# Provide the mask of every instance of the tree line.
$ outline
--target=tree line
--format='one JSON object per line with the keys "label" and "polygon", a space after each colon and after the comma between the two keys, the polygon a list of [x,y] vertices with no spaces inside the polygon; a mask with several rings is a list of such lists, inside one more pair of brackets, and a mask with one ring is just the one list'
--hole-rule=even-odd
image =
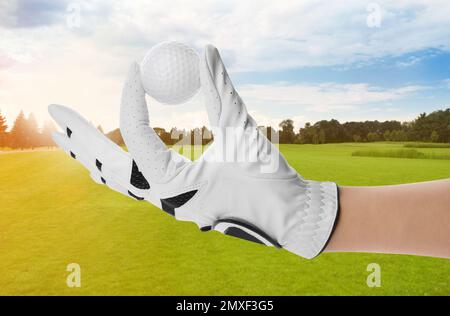
{"label": "tree line", "polygon": [[[319,121],[313,124],[309,122],[296,133],[292,119],[285,119],[279,125],[278,133],[279,143],[286,144],[316,144],[346,142],[402,141],[414,141],[450,143],[450,108],[436,111],[428,114],[422,113],[412,122],[401,122],[394,120],[382,122],[378,121],[350,122],[341,123],[335,119]],[[51,121],[46,121],[40,129],[34,115],[30,113],[27,117],[22,110],[15,120],[9,132],[5,117],[0,113],[0,147],[8,147],[16,149],[23,149],[55,145],[50,135],[57,129]],[[212,140],[212,133],[204,126],[190,130],[180,130],[175,127],[168,131],[162,128],[153,128],[159,137],[168,145],[172,145],[183,139],[190,140],[190,143],[197,143],[200,139],[204,145]],[[119,145],[125,144],[118,128],[105,135]],[[270,139],[276,131],[273,127],[267,127],[267,134]],[[103,129],[98,125],[99,130],[103,133]]]}
{"label": "tree line", "polygon": [[[200,144],[205,145],[210,142],[213,138],[212,133],[207,127],[203,126],[202,128],[195,128],[191,130],[179,129],[175,127],[171,128],[170,131],[167,131],[163,128],[157,127],[153,128],[155,132],[166,145],[173,145],[180,141],[185,140],[187,144]],[[124,145],[124,141],[120,132],[118,128],[106,134],[107,137],[117,144]]]}
{"label": "tree line", "polygon": [[51,135],[56,129],[54,124],[50,121],[45,122],[41,128],[40,128],[34,115],[31,112],[27,117],[22,110],[15,120],[10,131],[7,131],[8,127],[6,119],[0,111],[0,148],[5,147],[16,149],[26,149],[45,146],[48,147],[55,146],[53,141]]}
{"label": "tree line", "polygon": [[[394,120],[381,122],[377,121],[351,122],[346,122],[342,124],[335,119],[318,121],[314,124],[307,122],[304,127],[295,132],[294,123],[292,119],[286,119],[281,122],[278,127],[278,142],[284,144],[315,144],[349,142],[401,141],[441,142],[446,143],[450,143],[450,108],[433,112],[429,114],[423,113],[419,115],[416,119],[410,122],[402,122]],[[168,132],[162,128],[153,128],[165,144],[172,145],[182,139],[190,137],[191,141],[190,143],[194,143],[194,139],[203,135],[202,143],[206,144],[212,139],[211,132],[205,127],[193,129],[189,131],[173,128]],[[123,140],[118,129],[107,134],[108,137],[117,143],[123,145]],[[271,139],[273,134],[277,132],[273,127],[266,128],[268,138]]]}
{"label": "tree line", "polygon": [[281,143],[315,144],[349,142],[399,141],[413,141],[450,143],[450,108],[446,108],[448,109],[435,111],[429,114],[423,113],[419,115],[416,119],[410,122],[401,122],[393,120],[381,122],[377,121],[353,122],[346,122],[342,124],[335,119],[319,121],[313,124],[308,123],[296,133],[295,132],[292,120],[288,119],[284,120],[279,124],[280,130],[279,138]]}

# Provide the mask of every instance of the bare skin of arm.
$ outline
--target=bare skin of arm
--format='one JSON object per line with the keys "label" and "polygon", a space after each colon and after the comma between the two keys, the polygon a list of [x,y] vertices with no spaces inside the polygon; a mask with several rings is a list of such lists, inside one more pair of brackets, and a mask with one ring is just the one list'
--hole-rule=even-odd
{"label": "bare skin of arm", "polygon": [[369,252],[399,254],[406,254],[450,258],[450,179],[411,184],[371,187],[339,187],[340,213],[335,229],[324,252]]}

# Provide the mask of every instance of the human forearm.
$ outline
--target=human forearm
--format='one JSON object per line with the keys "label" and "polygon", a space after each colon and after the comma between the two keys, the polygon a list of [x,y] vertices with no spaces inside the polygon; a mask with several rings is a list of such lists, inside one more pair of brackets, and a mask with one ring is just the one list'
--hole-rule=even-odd
{"label": "human forearm", "polygon": [[392,186],[364,187],[340,187],[340,214],[335,229],[324,251],[329,252],[373,252],[423,255],[450,258],[450,179],[436,181]]}

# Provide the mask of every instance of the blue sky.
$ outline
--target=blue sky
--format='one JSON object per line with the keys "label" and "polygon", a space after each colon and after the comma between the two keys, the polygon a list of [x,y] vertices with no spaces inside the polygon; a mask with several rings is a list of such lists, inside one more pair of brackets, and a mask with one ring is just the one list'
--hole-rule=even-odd
{"label": "blue sky", "polygon": [[389,57],[379,60],[373,60],[370,64],[364,65],[327,66],[305,67],[266,72],[249,72],[236,76],[235,80],[242,84],[249,83],[267,83],[281,81],[319,83],[329,81],[343,83],[355,83],[363,81],[376,86],[388,88],[412,83],[422,85],[430,83],[434,85],[438,84],[447,79],[450,73],[450,52],[433,49],[429,50],[419,51],[413,53],[409,53],[394,57]]}
{"label": "blue sky", "polygon": [[[409,114],[415,115],[421,112],[428,112],[450,107],[450,82],[449,78],[450,70],[450,52],[434,49],[430,49],[397,56],[374,60],[367,64],[359,65],[302,67],[276,71],[239,73],[234,78],[237,85],[256,84],[271,84],[279,82],[285,82],[291,84],[321,84],[330,82],[342,84],[357,84],[363,82],[380,89],[390,89],[411,86],[422,87],[415,92],[404,98],[397,100],[389,100],[381,102],[368,102],[372,106],[363,111],[353,110],[354,114],[360,112],[360,120],[369,119],[375,114],[375,119],[384,119],[395,118],[399,116],[407,118]],[[343,120],[351,119],[351,115],[339,113],[333,111],[325,117],[339,117]],[[385,116],[375,113],[383,111],[390,113]],[[313,115],[319,120],[322,113],[318,116]],[[300,108],[298,113],[304,113]]]}
{"label": "blue sky", "polygon": [[[233,81],[251,113],[260,125],[276,125],[282,118],[293,118],[297,129],[307,122],[335,118],[342,121],[357,120],[412,120],[420,113],[450,107],[450,2],[442,0],[378,1],[348,1],[344,2],[283,0],[211,1],[161,0],[128,2],[99,0],[95,1],[5,0],[0,3],[0,108],[10,123],[21,109],[28,113],[33,112],[41,122],[48,119],[46,107],[50,102],[70,105],[90,120],[108,130],[117,127],[121,87],[129,64],[134,60],[139,61],[154,44],[166,40],[177,40],[187,43],[201,53],[203,46],[211,42],[220,50]],[[169,127],[173,125],[188,128],[208,124],[201,94],[187,104],[176,106],[160,105],[149,98],[150,120],[153,126]]]}

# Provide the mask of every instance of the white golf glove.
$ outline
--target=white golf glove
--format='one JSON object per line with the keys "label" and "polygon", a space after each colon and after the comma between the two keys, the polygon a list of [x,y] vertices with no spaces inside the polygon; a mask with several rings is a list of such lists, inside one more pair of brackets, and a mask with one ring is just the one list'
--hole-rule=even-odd
{"label": "white golf glove", "polygon": [[318,255],[325,246],[333,229],[338,210],[338,191],[335,183],[304,180],[286,161],[275,146],[261,133],[232,84],[216,48],[208,45],[200,61],[200,78],[209,118],[214,134],[214,141],[197,161],[190,161],[165,146],[149,124],[148,112],[138,64],[132,65],[125,83],[122,97],[120,130],[130,153],[125,152],[75,112],[63,106],[51,105],[49,111],[57,123],[66,131],[66,135],[58,133],[54,135],[55,142],[74,158],[80,161],[91,173],[93,179],[138,200],[147,200],[179,220],[195,222],[203,232],[212,229],[226,234],[256,242],[285,249],[306,258],[312,258]]}

